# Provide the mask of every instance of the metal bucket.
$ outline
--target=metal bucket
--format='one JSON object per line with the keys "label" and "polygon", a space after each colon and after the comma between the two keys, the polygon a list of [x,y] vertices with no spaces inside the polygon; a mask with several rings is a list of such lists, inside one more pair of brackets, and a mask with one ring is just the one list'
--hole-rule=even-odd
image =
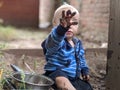
{"label": "metal bucket", "polygon": [[20,90],[20,89],[24,90],[22,89],[27,90],[25,89],[34,90],[50,90],[51,86],[51,84],[52,86],[54,82],[52,82],[54,81],[49,78],[43,75],[36,74],[26,73],[17,72],[15,73],[14,73],[11,75],[12,79],[12,83],[15,83],[13,84],[17,87],[16,88]]}

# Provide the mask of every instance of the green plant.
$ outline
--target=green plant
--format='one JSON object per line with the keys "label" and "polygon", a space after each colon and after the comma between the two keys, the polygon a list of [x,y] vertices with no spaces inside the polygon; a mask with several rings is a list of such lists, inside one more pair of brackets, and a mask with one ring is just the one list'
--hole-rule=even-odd
{"label": "green plant", "polygon": [[33,64],[34,70],[35,71],[37,67],[37,62],[38,61],[34,60],[34,66]]}
{"label": "green plant", "polygon": [[17,35],[15,28],[11,26],[4,26],[0,25],[0,40],[6,41],[15,39]]}
{"label": "green plant", "polygon": [[2,50],[6,48],[6,44],[0,44],[0,61],[3,56],[4,56]]}
{"label": "green plant", "polygon": [[11,70],[10,72],[6,67],[7,65],[4,60],[4,54],[2,50],[3,50],[7,47],[6,46],[5,44],[0,44],[0,90],[2,90],[3,86],[3,85],[5,82],[5,78],[6,76],[11,74]]}
{"label": "green plant", "polygon": [[22,70],[21,72],[20,75],[21,73],[21,78],[22,82],[20,86],[20,89],[26,89],[25,82],[25,74]]}

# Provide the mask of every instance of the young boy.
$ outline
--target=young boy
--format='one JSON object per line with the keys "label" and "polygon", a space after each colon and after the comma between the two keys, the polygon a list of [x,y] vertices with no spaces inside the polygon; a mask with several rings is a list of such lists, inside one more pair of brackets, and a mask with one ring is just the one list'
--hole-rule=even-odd
{"label": "young boy", "polygon": [[[63,90],[92,90],[91,85],[87,82],[89,79],[89,71],[88,66],[85,59],[84,54],[84,49],[83,49],[81,41],[74,36],[77,34],[79,21],[79,13],[73,6],[66,4],[61,6],[55,11],[53,19],[53,23],[54,27],[48,37],[43,41],[42,45],[47,63],[46,64],[44,68],[46,72],[45,71],[45,75],[49,77],[55,81],[55,84],[53,88],[56,90],[55,87],[55,85],[58,89]],[[80,78],[80,74],[82,77],[82,79],[86,82],[83,82]]]}

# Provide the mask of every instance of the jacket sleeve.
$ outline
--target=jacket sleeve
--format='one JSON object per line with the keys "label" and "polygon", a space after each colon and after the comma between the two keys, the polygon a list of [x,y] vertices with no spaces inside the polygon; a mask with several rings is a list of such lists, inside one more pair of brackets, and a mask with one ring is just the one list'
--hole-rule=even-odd
{"label": "jacket sleeve", "polygon": [[82,46],[82,43],[80,46],[80,60],[81,70],[81,74],[84,75],[88,75],[89,74],[89,70],[85,57],[85,52]]}
{"label": "jacket sleeve", "polygon": [[65,34],[67,30],[66,28],[65,28],[60,25],[58,26],[53,28],[51,32],[46,40],[45,45],[45,47],[47,51],[47,53],[51,54],[57,52],[60,47],[65,36]]}

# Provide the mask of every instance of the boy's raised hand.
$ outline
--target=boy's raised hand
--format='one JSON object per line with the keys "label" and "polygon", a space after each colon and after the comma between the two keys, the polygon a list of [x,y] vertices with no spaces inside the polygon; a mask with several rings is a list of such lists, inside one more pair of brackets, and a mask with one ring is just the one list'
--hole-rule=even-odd
{"label": "boy's raised hand", "polygon": [[75,17],[76,12],[71,12],[71,10],[67,10],[69,11],[64,12],[66,11],[62,11],[62,18],[60,18],[60,25],[61,25],[65,28],[69,29],[71,25],[77,25],[79,23],[77,22],[71,22],[71,19],[74,15]]}

